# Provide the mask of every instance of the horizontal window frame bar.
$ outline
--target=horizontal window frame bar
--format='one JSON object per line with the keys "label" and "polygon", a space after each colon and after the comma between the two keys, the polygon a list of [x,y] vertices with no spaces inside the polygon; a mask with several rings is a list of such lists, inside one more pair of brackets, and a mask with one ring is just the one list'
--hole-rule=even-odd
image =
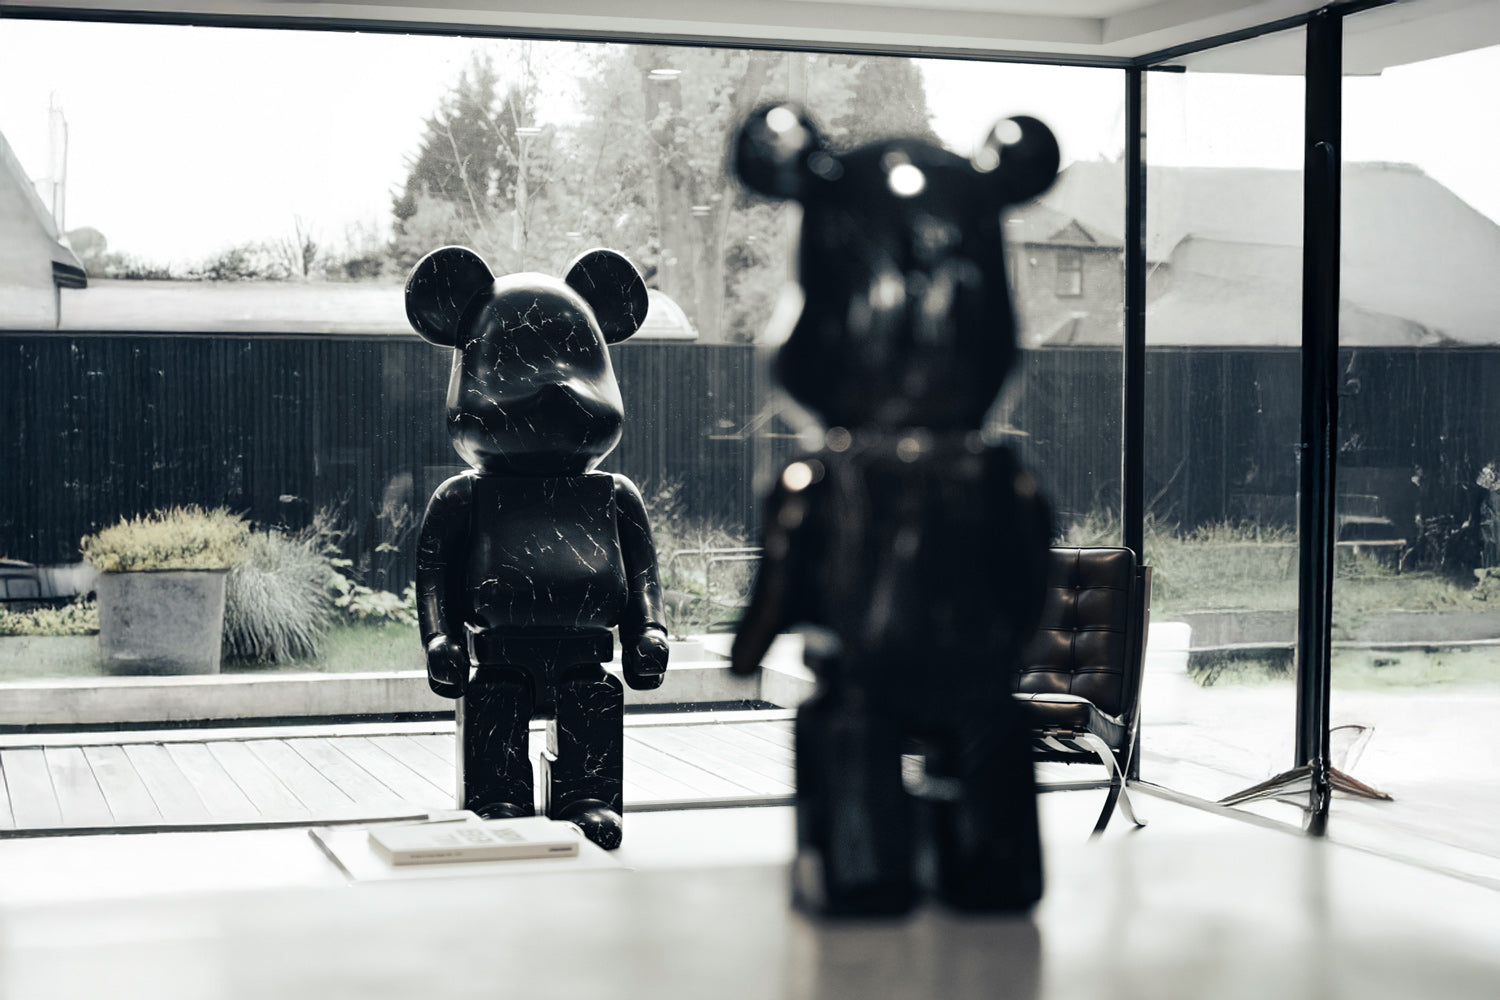
{"label": "horizontal window frame bar", "polygon": [[374,33],[544,41],[582,42],[781,51],[813,54],[862,55],[1120,70],[1135,69],[1183,73],[1184,67],[1163,64],[1175,59],[1305,25],[1323,9],[1347,15],[1398,2],[1394,0],[1347,0],[1323,8],[1131,57],[1093,56],[1067,53],[860,43],[809,42],[786,38],[749,39],[728,35],[575,29],[542,29],[447,22],[365,18],[309,17],[283,15],[56,7],[40,4],[0,5],[0,18],[85,22]]}

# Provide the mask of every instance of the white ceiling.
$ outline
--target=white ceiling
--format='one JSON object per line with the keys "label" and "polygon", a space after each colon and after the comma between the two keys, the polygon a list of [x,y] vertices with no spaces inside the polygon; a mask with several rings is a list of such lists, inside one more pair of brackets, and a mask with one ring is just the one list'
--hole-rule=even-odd
{"label": "white ceiling", "polygon": [[[1306,0],[801,0],[415,0],[310,3],[299,0],[35,0],[30,3],[0,0],[0,12],[13,5],[62,10],[121,11],[188,17],[252,16],[351,24],[378,22],[545,35],[675,39],[714,42],[905,51],[933,55],[1040,58],[1122,65],[1140,57],[1296,17],[1324,5]],[[1500,43],[1500,0],[1400,0],[1347,21],[1346,67],[1352,72],[1374,72],[1387,65]],[[1300,72],[1302,57],[1297,33],[1242,43],[1217,53],[1174,60],[1195,69],[1249,72]]]}

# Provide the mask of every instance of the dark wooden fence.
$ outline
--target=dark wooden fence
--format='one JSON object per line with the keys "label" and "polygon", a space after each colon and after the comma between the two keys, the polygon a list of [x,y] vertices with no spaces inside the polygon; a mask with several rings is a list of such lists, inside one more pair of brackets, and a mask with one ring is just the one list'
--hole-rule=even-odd
{"label": "dark wooden fence", "polygon": [[[44,564],[76,561],[79,537],[120,517],[176,504],[227,505],[262,523],[301,527],[320,509],[339,509],[349,530],[347,549],[388,587],[410,577],[413,526],[436,483],[461,468],[443,429],[443,408],[451,355],[410,337],[0,334],[0,555]],[[1477,535],[1479,507],[1489,494],[1474,483],[1482,466],[1500,457],[1500,349],[1361,349],[1345,352],[1339,480],[1350,510],[1370,508],[1416,540],[1422,532]],[[1166,348],[1147,351],[1147,507],[1157,520],[1186,527],[1228,520],[1292,523],[1297,485],[1299,363],[1293,350]],[[794,446],[767,404],[770,393],[753,347],[645,343],[611,349],[628,412],[624,440],[605,466],[631,476],[648,495],[673,487],[679,512],[754,535],[757,484]],[[1065,519],[1118,508],[1120,473],[1120,351],[1065,347],[1024,354],[1004,421]],[[1468,542],[1442,559],[1478,560]]]}
{"label": "dark wooden fence", "polygon": [[[337,510],[347,530],[346,548],[393,584],[410,570],[412,533],[426,499],[442,479],[464,468],[449,444],[442,417],[452,354],[404,336],[257,337],[170,335],[16,335],[0,335],[0,554],[42,564],[75,561],[81,536],[122,517],[176,504],[225,505],[261,523],[304,527],[318,510]],[[755,520],[755,464],[768,465],[789,443],[748,433],[763,390],[751,348],[731,346],[629,344],[611,349],[627,410],[624,438],[604,467],[629,474],[648,496],[671,488],[679,512],[742,531]]]}
{"label": "dark wooden fence", "polygon": [[[1500,464],[1500,347],[1347,349],[1341,352],[1340,425],[1337,482],[1343,536],[1396,537],[1409,542],[1408,563],[1461,570],[1500,559],[1500,547],[1486,523],[1497,495],[1479,482],[1487,465]],[[1154,347],[1147,350],[1145,485],[1148,515],[1161,524],[1187,528],[1228,521],[1290,526],[1295,523],[1300,409],[1300,357],[1295,349]],[[1025,356],[1011,423],[1024,432],[1019,445],[1066,520],[1118,508],[1120,473],[1120,351],[1101,348],[1062,348]]]}

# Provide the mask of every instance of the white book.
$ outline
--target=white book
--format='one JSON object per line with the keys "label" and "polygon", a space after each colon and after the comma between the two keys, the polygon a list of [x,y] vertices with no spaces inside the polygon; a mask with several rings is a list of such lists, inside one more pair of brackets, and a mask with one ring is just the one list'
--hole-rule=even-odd
{"label": "white book", "polygon": [[374,852],[393,866],[481,861],[577,857],[583,835],[575,825],[540,816],[497,820],[476,819],[465,822],[440,821],[371,829],[368,833],[369,843]]}

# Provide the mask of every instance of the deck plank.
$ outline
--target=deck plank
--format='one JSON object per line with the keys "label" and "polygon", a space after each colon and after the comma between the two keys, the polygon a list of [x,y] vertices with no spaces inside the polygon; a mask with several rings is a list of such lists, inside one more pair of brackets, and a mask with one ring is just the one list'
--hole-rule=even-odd
{"label": "deck plank", "polygon": [[456,770],[454,765],[449,763],[413,742],[406,735],[370,736],[370,742],[386,752],[406,766],[416,772],[438,789],[450,789],[456,787]]}
{"label": "deck plank", "polygon": [[671,778],[690,791],[692,797],[722,798],[743,796],[749,792],[748,788],[715,774],[641,740],[637,733],[626,733],[627,758],[634,757],[658,773]]}
{"label": "deck plank", "polygon": [[408,737],[435,754],[451,766],[456,766],[456,737],[451,734],[408,734]]}
{"label": "deck plank", "polygon": [[303,757],[280,740],[254,740],[243,743],[311,813],[346,810],[353,805],[353,799],[340,790]]}
{"label": "deck plank", "polygon": [[53,747],[42,750],[59,806],[63,825],[77,827],[97,827],[108,826],[115,820],[99,784],[82,750],[76,747]]}
{"label": "deck plank", "polygon": [[625,749],[625,758],[623,770],[624,785],[623,798],[627,804],[632,802],[661,801],[672,798],[677,793],[684,790],[669,778],[658,773],[633,756],[631,745],[627,742]]}
{"label": "deck plank", "polygon": [[326,738],[302,737],[285,740],[286,744],[316,768],[319,772],[360,806],[393,807],[404,804],[402,798],[347,756]]}
{"label": "deck plank", "polygon": [[747,734],[772,743],[787,750],[795,750],[793,726],[792,721],[768,721],[764,722],[752,722],[740,724],[737,728]]}
{"label": "deck plank", "polygon": [[126,744],[123,749],[161,813],[164,822],[186,824],[206,822],[214,818],[188,778],[173,760],[165,747],[158,744]]}
{"label": "deck plank", "polygon": [[[639,732],[638,737],[642,742],[740,786],[754,794],[782,794],[791,790],[791,784],[783,777],[769,777],[757,770],[746,766],[732,754],[712,745],[697,733],[689,735],[678,729],[667,727],[654,727],[648,732]],[[695,730],[706,727],[690,727]]]}
{"label": "deck plank", "polygon": [[742,766],[790,788],[795,782],[794,754],[789,750],[740,732],[733,726],[698,726],[691,737],[713,751],[730,756]]}
{"label": "deck plank", "polygon": [[455,768],[456,753],[451,752],[446,754],[418,735],[408,734],[388,736],[399,748],[403,758],[414,752],[436,761],[444,773]]}
{"label": "deck plank", "polygon": [[235,822],[251,820],[259,817],[259,811],[213,755],[205,743],[173,743],[164,746],[171,761],[179,768],[214,820],[222,822]]}
{"label": "deck plank", "polygon": [[225,742],[207,744],[211,753],[263,817],[274,819],[298,818],[308,815],[308,811],[296,797],[254,753],[241,742]]}
{"label": "deck plank", "polygon": [[11,808],[9,790],[3,760],[0,760],[0,830],[16,829],[15,819]]}
{"label": "deck plank", "polygon": [[14,822],[18,828],[48,828],[61,826],[63,822],[62,813],[55,794],[42,749],[15,749],[0,751],[0,761],[5,769]]}
{"label": "deck plank", "polygon": [[158,822],[163,816],[151,795],[120,745],[85,747],[83,752],[97,780],[116,823],[125,825]]}
{"label": "deck plank", "polygon": [[333,745],[387,787],[403,801],[428,809],[445,809],[454,807],[456,779],[447,789],[439,788],[366,737],[338,737],[329,740]]}

